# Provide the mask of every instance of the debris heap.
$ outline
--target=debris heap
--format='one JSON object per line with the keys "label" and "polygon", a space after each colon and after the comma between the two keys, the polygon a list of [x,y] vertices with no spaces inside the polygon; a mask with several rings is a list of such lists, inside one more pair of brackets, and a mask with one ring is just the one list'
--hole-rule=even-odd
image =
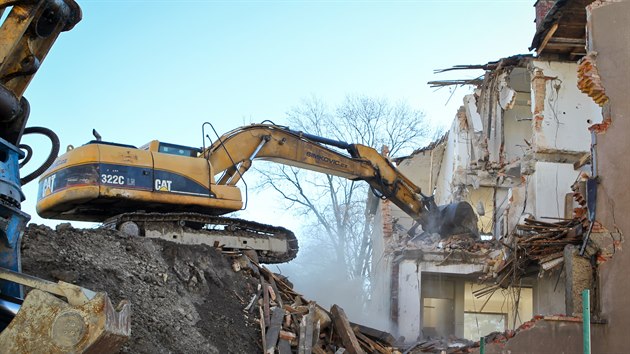
{"label": "debris heap", "polygon": [[249,269],[253,275],[259,277],[260,283],[258,291],[253,295],[245,309],[249,313],[259,313],[262,343],[266,353],[290,354],[295,352],[320,354],[329,353],[338,353],[342,348],[350,353],[371,353],[386,354],[401,353],[394,348],[395,340],[390,334],[350,322],[341,307],[335,305],[328,311],[294,291],[286,279],[259,265],[250,258],[241,257],[234,269],[244,268]]}
{"label": "debris heap", "polygon": [[566,245],[581,245],[583,238],[583,220],[577,219],[562,220],[555,222],[546,222],[527,217],[522,224],[517,225],[516,230],[504,244],[504,251],[499,256],[489,262],[489,266],[484,280],[494,280],[495,285],[478,290],[474,295],[480,297],[487,295],[497,289],[517,285],[521,278],[527,274],[541,270],[550,270],[562,264],[564,260],[563,251]]}
{"label": "debris heap", "polygon": [[232,271],[230,261],[214,248],[203,245],[182,245],[139,237],[130,238],[112,230],[96,229],[76,229],[67,224],[58,225],[56,231],[45,226],[29,224],[23,239],[22,262],[24,273],[54,281],[61,280],[79,285],[91,290],[108,292],[113,304],[127,298],[131,303],[131,338],[120,352],[128,353],[261,353],[258,343],[260,337],[258,324],[255,318],[242,312],[243,305],[238,298],[246,299],[256,288],[257,283],[254,278]]}
{"label": "debris heap", "polygon": [[53,281],[59,280],[80,285],[91,290],[107,292],[113,303],[128,299],[132,309],[132,337],[120,352],[128,353],[336,353],[342,348],[351,353],[401,353],[395,349],[394,337],[386,333],[350,322],[341,308],[335,305],[328,311],[294,291],[288,280],[258,264],[255,259],[239,253],[227,252],[205,245],[182,245],[161,240],[127,236],[116,231],[104,229],[76,229],[68,224],[61,224],[54,230],[46,226],[30,224],[25,233],[22,244],[22,265],[25,273]]}

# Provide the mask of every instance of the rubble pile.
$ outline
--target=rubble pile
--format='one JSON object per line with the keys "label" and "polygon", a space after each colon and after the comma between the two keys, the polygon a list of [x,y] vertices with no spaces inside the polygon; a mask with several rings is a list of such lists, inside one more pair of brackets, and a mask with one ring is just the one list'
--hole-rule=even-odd
{"label": "rubble pile", "polygon": [[246,312],[252,315],[258,315],[261,332],[261,342],[265,353],[272,353],[289,354],[294,352],[322,354],[327,353],[336,353],[343,349],[353,353],[370,353],[389,354],[400,353],[395,347],[395,339],[388,333],[350,322],[341,307],[335,305],[328,311],[294,291],[287,279],[270,271],[250,257],[244,255],[234,258],[233,269],[246,271],[259,280],[258,290],[251,298],[245,308]]}
{"label": "rubble pile", "polygon": [[25,273],[53,281],[62,280],[96,291],[106,291],[114,304],[126,299],[131,302],[132,337],[122,349],[123,353],[334,353],[343,348],[349,352],[391,354],[400,353],[395,347],[394,338],[387,333],[350,322],[341,308],[335,305],[328,311],[294,291],[289,280],[256,263],[255,255],[227,252],[205,245],[185,245],[140,237],[128,237],[121,233],[106,229],[76,229],[68,224],[58,225],[56,230],[41,225],[29,224],[22,241],[22,265]]}
{"label": "rubble pile", "polygon": [[537,220],[527,217],[522,224],[517,225],[516,230],[503,244],[504,248],[502,253],[489,262],[489,266],[486,271],[486,275],[483,280],[494,279],[495,285],[491,287],[479,290],[475,295],[481,297],[499,287],[504,288],[511,286],[513,282],[517,282],[526,274],[533,270],[550,270],[562,264],[564,260],[563,252],[566,245],[581,245],[583,238],[583,222],[578,219],[561,220],[553,223]]}
{"label": "rubble pile", "polygon": [[22,264],[24,273],[54,281],[61,280],[93,290],[107,292],[114,305],[125,298],[131,302],[131,338],[120,352],[129,353],[261,353],[259,344],[260,330],[256,318],[242,312],[244,300],[256,289],[257,283],[255,279],[232,270],[230,262],[219,252],[211,247],[203,245],[182,245],[139,237],[130,238],[112,230],[94,229],[76,229],[67,224],[58,225],[56,231],[45,226],[29,224],[22,241]]}
{"label": "rubble pile", "polygon": [[465,339],[455,338],[447,339],[443,338],[435,339],[430,338],[419,342],[409,348],[405,353],[435,353],[460,354],[471,353],[473,349],[479,347],[479,342],[475,342]]}

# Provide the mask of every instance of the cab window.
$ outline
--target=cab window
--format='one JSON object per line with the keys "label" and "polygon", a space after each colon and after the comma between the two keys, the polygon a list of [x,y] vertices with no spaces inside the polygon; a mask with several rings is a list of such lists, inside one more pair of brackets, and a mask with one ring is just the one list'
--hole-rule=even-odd
{"label": "cab window", "polygon": [[160,143],[159,146],[158,152],[168,154],[181,156],[192,157],[196,157],[201,152],[199,148],[188,147],[174,144],[164,143]]}

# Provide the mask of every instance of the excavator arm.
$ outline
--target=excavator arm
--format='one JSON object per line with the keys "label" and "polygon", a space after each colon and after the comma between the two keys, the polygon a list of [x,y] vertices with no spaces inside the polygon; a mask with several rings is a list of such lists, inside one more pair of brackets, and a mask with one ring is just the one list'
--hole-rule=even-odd
{"label": "excavator arm", "polygon": [[[444,235],[469,232],[477,235],[477,218],[471,206],[464,202],[454,203],[438,207],[431,196],[423,195],[420,188],[407,177],[388,159],[369,146],[346,143],[292,130],[286,127],[266,124],[256,124],[236,129],[225,134],[204,151],[203,155],[210,163],[219,185],[235,185],[251,166],[254,159],[266,160],[354,180],[364,180],[382,197],[391,201],[422,226],[423,230]],[[338,150],[345,150],[346,155]]]}

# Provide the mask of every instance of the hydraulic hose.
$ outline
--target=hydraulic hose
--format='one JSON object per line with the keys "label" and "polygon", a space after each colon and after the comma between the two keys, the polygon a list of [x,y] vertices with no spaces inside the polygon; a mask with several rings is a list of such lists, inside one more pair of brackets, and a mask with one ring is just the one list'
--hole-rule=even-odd
{"label": "hydraulic hose", "polygon": [[[51,150],[48,157],[44,163],[34,171],[22,178],[20,180],[21,185],[25,185],[38,177],[48,169],[53,163],[57,157],[60,149],[60,142],[58,136],[51,130],[47,128],[41,127],[27,127],[24,131],[23,135],[32,134],[40,134],[45,136],[49,138],[52,145]],[[25,148],[28,152],[30,150]],[[26,162],[21,165],[23,166]]]}
{"label": "hydraulic hose", "polygon": [[27,164],[31,159],[33,155],[33,151],[31,147],[28,145],[24,144],[20,144],[19,147],[19,149],[25,151],[26,153],[25,157],[24,158],[19,164],[19,168],[21,168]]}

